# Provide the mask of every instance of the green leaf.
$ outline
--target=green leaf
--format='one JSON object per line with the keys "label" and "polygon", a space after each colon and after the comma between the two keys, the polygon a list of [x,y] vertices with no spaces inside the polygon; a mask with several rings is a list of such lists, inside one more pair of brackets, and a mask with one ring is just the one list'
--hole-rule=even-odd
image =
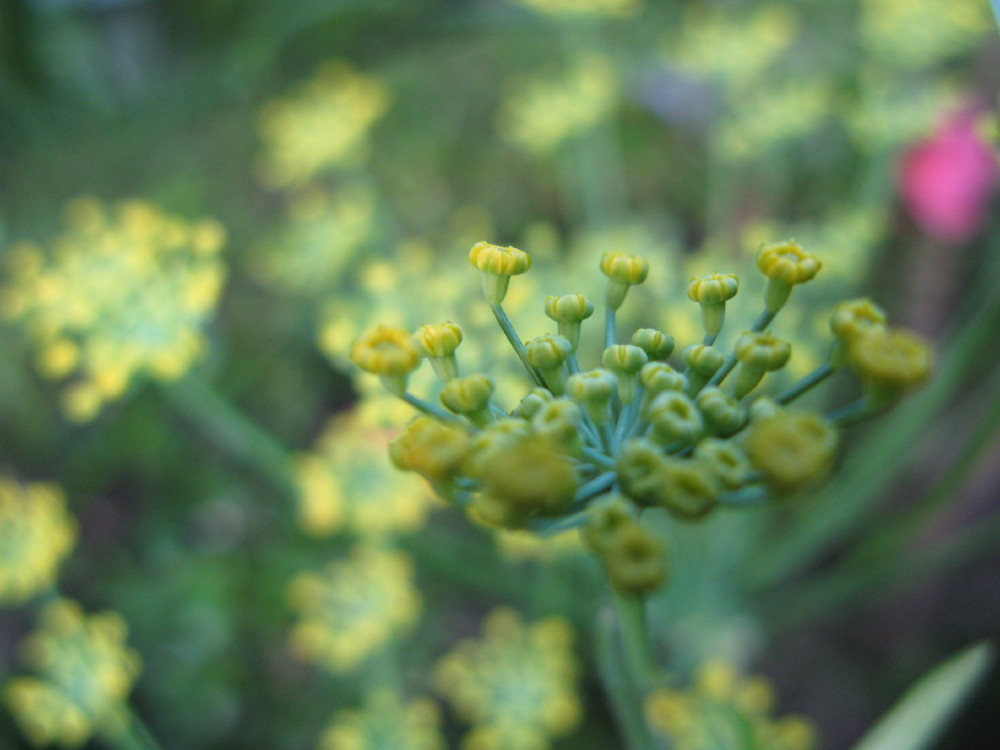
{"label": "green leaf", "polygon": [[855,746],[854,750],[923,750],[931,745],[986,672],[993,660],[993,647],[986,642],[967,649],[936,668],[912,687],[897,705]]}

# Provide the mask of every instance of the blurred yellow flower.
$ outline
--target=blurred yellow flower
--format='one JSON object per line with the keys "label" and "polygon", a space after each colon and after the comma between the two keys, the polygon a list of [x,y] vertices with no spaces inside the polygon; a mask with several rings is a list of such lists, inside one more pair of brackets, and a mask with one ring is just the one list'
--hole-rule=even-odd
{"label": "blurred yellow flower", "polygon": [[601,17],[625,17],[632,16],[640,10],[643,4],[643,0],[514,0],[519,4],[545,15],[560,17],[594,16]]}
{"label": "blurred yellow flower", "polygon": [[920,68],[935,65],[949,58],[969,51],[982,42],[992,23],[987,2],[968,0],[861,0],[861,35],[870,52],[896,68]]}
{"label": "blurred yellow flower", "polygon": [[420,698],[403,703],[398,695],[387,689],[377,689],[368,695],[361,710],[340,710],[321,738],[318,750],[445,750],[446,745],[439,728],[440,712],[433,700]]}
{"label": "blurred yellow flower", "polygon": [[57,578],[59,566],[72,549],[76,536],[76,525],[66,508],[65,498],[60,488],[53,484],[41,483],[22,484],[12,479],[0,477],[0,603],[18,604],[51,587]]}
{"label": "blurred yellow flower", "polygon": [[32,744],[40,746],[56,743],[66,747],[81,747],[94,732],[115,736],[124,731],[128,722],[125,701],[141,668],[140,657],[126,645],[127,625],[118,614],[110,612],[87,616],[75,602],[61,599],[47,606],[40,616],[40,625],[24,643],[25,660],[38,677],[14,677],[7,685],[4,697]]}
{"label": "blurred yellow flower", "polygon": [[576,690],[578,666],[572,652],[572,632],[567,622],[558,618],[549,618],[527,627],[512,610],[500,609],[491,613],[485,622],[483,639],[463,641],[440,662],[436,670],[436,680],[441,692],[453,705],[460,716],[474,726],[462,745],[465,750],[510,750],[514,748],[545,749],[550,738],[566,734],[578,724],[581,709]]}
{"label": "blurred yellow flower", "polygon": [[412,579],[412,562],[403,553],[373,546],[355,547],[348,559],[332,561],[323,571],[307,571],[297,575],[290,585],[290,601],[300,617],[292,630],[292,646],[302,658],[320,664],[337,673],[350,672],[399,633],[414,624],[420,608],[420,599]]}
{"label": "blurred yellow flower", "polygon": [[371,235],[376,207],[375,195],[370,188],[360,185],[349,185],[331,193],[318,188],[310,188],[296,195],[291,201],[287,225],[278,237],[262,248],[256,269],[261,279],[286,291],[314,293],[339,284],[343,271],[357,256],[361,248]]}
{"label": "blurred yellow flower", "polygon": [[577,529],[573,529],[546,537],[542,537],[529,531],[501,529],[490,527],[494,534],[499,548],[504,557],[512,561],[535,560],[547,562],[563,557],[568,557],[584,552]]}
{"label": "blurred yellow flower", "polygon": [[285,97],[272,101],[265,106],[260,116],[260,130],[264,145],[264,179],[276,187],[285,187],[304,182],[326,169],[356,163],[364,153],[370,127],[388,109],[390,97],[386,86],[377,78],[359,73],[346,62],[329,62],[321,66],[314,76]]}
{"label": "blurred yellow flower", "polygon": [[147,201],[127,201],[108,209],[92,197],[77,198],[67,206],[65,231],[54,240],[48,252],[31,242],[12,246],[8,258],[9,275],[0,297],[4,317],[22,322],[36,342],[39,368],[47,378],[72,378],[64,393],[64,407],[69,417],[81,421],[92,419],[104,404],[120,397],[133,379],[142,373],[165,381],[182,376],[205,346],[202,326],[215,307],[226,271],[219,255],[226,233],[216,221],[204,220],[192,223],[164,213]]}
{"label": "blurred yellow flower", "polygon": [[[398,428],[388,428],[371,416],[378,411],[376,405],[366,405],[363,409],[333,418],[310,451],[300,456],[297,462],[297,479],[299,487],[299,521],[306,532],[318,536],[325,536],[341,531],[366,536],[383,536],[415,531],[423,525],[433,500],[424,483],[415,475],[392,470],[386,456],[389,442],[395,437]],[[388,410],[391,402],[400,403],[398,399],[380,394],[371,396],[370,402],[382,400]]]}
{"label": "blurred yellow flower", "polygon": [[645,704],[647,718],[654,731],[670,739],[675,750],[746,750],[749,746],[766,750],[814,750],[818,745],[818,735],[812,723],[804,717],[792,716],[776,719],[772,717],[775,700],[773,688],[767,680],[759,677],[744,677],[728,662],[712,661],[704,664],[697,670],[693,685],[680,689],[658,688],[649,695]]}
{"label": "blurred yellow flower", "polygon": [[587,131],[607,119],[617,104],[620,86],[618,75],[608,59],[595,53],[577,60],[566,74],[558,78],[534,76],[511,80],[503,102],[499,126],[502,133],[513,143],[530,152],[539,153],[551,152],[564,141]]}

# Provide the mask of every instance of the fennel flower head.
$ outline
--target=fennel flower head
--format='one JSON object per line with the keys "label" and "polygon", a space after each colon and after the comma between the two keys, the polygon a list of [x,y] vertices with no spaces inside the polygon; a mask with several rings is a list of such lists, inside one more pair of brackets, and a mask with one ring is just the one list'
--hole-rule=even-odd
{"label": "fennel flower head", "polygon": [[775,699],[773,687],[766,679],[759,677],[743,677],[729,662],[713,661],[701,665],[696,672],[693,684],[682,688],[657,687],[645,700],[646,715],[650,725],[656,733],[670,739],[671,745],[679,750],[746,750],[751,747],[772,750],[815,750],[818,746],[818,734],[812,722],[800,715],[773,718]]}
{"label": "fennel flower head", "polygon": [[291,583],[290,592],[291,605],[299,617],[292,631],[292,647],[303,659],[320,664],[336,674],[353,672],[372,654],[378,651],[394,637],[410,628],[416,620],[420,607],[420,598],[413,582],[412,562],[403,553],[372,545],[355,547],[349,558],[331,562],[323,571],[307,571],[299,574]]}
{"label": "fennel flower head", "polygon": [[76,536],[76,524],[67,510],[65,498],[61,489],[55,485],[46,483],[32,483],[22,484],[10,478],[0,477],[0,603],[19,604],[48,589],[55,583],[60,565],[73,548]]}
{"label": "fennel flower head", "polygon": [[[587,544],[602,559],[617,589],[638,594],[658,587],[665,578],[665,551],[639,519],[643,509],[658,506],[681,521],[695,522],[723,508],[759,506],[814,485],[828,473],[836,457],[841,427],[885,409],[928,377],[933,361],[928,345],[912,333],[888,327],[884,312],[868,299],[845,300],[831,315],[828,358],[795,383],[782,378],[793,347],[772,328],[797,287],[811,283],[823,267],[821,261],[792,240],[762,245],[754,258],[763,280],[758,317],[729,332],[726,305],[740,293],[740,279],[732,273],[711,273],[689,279],[685,295],[700,310],[702,340],[679,346],[671,333],[653,328],[619,331],[617,314],[633,288],[646,282],[650,264],[642,257],[611,250],[599,261],[605,284],[600,303],[576,291],[547,297],[540,306],[551,327],[548,333],[524,341],[503,308],[506,297],[532,265],[531,255],[517,248],[478,242],[469,253],[487,306],[512,350],[510,360],[521,362],[524,393],[519,402],[506,401],[487,372],[463,373],[464,334],[456,323],[428,323],[415,331],[379,326],[355,340],[351,359],[418,413],[388,451],[396,467],[422,475],[442,497],[488,524],[549,534],[583,525]],[[800,407],[793,402],[847,369],[861,381],[857,400],[829,412]],[[438,380],[428,397],[412,392],[411,376],[427,358]],[[603,320],[603,349],[588,354],[580,330]]]}
{"label": "fennel flower head", "polygon": [[140,657],[126,645],[127,625],[117,613],[109,612],[87,616],[75,602],[60,598],[42,611],[39,626],[24,643],[25,660],[38,676],[18,676],[8,682],[4,693],[5,700],[33,744],[40,746],[56,743],[66,747],[81,747],[95,733],[117,737],[127,728],[126,699],[141,668]]}
{"label": "fennel flower head", "polygon": [[360,73],[346,62],[334,61],[323,64],[311,78],[285,97],[269,102],[260,114],[260,131],[264,146],[263,161],[263,177],[268,184],[281,188],[299,185],[328,170],[355,165],[365,152],[370,128],[388,109],[390,97],[386,86],[375,77]]}
{"label": "fennel flower head", "polygon": [[566,621],[552,617],[527,626],[513,610],[498,609],[487,617],[482,638],[462,641],[438,664],[435,675],[438,688],[463,719],[474,727],[461,746],[466,750],[515,750],[547,747],[549,739],[566,734],[578,725],[581,709],[576,687],[579,668],[572,651],[572,631]]}
{"label": "fennel flower head", "polygon": [[383,398],[366,400],[349,414],[333,417],[310,451],[299,456],[295,465],[299,495],[298,507],[300,524],[307,533],[322,537],[343,531],[363,537],[386,537],[415,531],[423,525],[434,501],[425,484],[412,475],[386,471],[386,452],[388,445],[398,432],[397,424],[385,425],[384,407],[396,407],[396,402]]}
{"label": "fennel flower head", "polygon": [[319,750],[443,750],[447,747],[440,731],[440,710],[435,702],[427,698],[419,698],[405,702],[391,690],[382,688],[373,690],[366,698],[360,709],[350,709],[339,711],[323,735],[319,744]]}
{"label": "fennel flower head", "polygon": [[226,231],[212,219],[190,222],[167,214],[145,201],[128,201],[109,208],[93,198],[77,198],[67,206],[65,230],[46,248],[26,241],[13,246],[8,256],[8,279],[2,290],[2,314],[24,325],[38,350],[38,367],[45,377],[66,381],[62,402],[68,417],[83,422],[95,417],[104,404],[120,398],[139,375],[168,381],[183,376],[205,347],[203,328],[217,302],[226,271],[220,256]]}

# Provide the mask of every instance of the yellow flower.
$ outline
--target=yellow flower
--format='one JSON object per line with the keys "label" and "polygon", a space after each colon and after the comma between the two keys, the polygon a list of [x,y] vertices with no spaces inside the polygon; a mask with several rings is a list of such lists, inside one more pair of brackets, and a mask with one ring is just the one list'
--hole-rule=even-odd
{"label": "yellow flower", "polygon": [[566,734],[578,724],[581,706],[576,693],[578,667],[572,652],[572,632],[567,622],[552,617],[527,627],[512,610],[500,609],[491,613],[484,624],[484,634],[481,639],[463,641],[437,665],[435,675],[438,688],[454,707],[458,715],[477,727],[462,745],[464,750],[486,747],[504,750],[509,747],[522,747],[525,741],[535,741],[534,747],[546,748],[548,739]]}
{"label": "yellow flower", "polygon": [[679,688],[658,687],[646,699],[645,707],[647,719],[655,732],[669,739],[677,748],[685,750],[745,750],[751,747],[772,750],[814,750],[818,745],[818,735],[814,726],[809,720],[798,716],[772,718],[774,692],[770,684],[762,677],[743,677],[729,662],[711,661],[701,665],[696,671],[692,685]]}
{"label": "yellow flower", "polygon": [[932,66],[959,54],[971,51],[983,40],[991,25],[987,3],[957,2],[953,0],[861,0],[861,28],[862,38],[871,52],[891,64],[895,68],[919,68]]}
{"label": "yellow flower", "polygon": [[795,285],[804,283],[815,277],[821,267],[821,263],[815,256],[805,252],[798,243],[791,241],[767,244],[761,247],[757,254],[757,265],[761,272],[769,279],[790,285]]}
{"label": "yellow flower", "polygon": [[667,570],[664,545],[639,523],[634,521],[624,523],[609,536],[600,553],[607,570],[610,581],[617,590],[626,594],[648,594],[661,586],[666,578]]}
{"label": "yellow flower", "polygon": [[931,350],[926,341],[916,334],[902,329],[891,330],[878,327],[874,327],[849,341],[847,351],[848,362],[867,386],[872,390],[872,395],[880,399],[891,400],[904,391],[922,384],[930,374],[933,358]]}
{"label": "yellow flower", "polygon": [[24,643],[25,660],[38,677],[16,677],[8,683],[4,697],[31,742],[39,746],[57,743],[67,747],[81,747],[94,732],[115,736],[123,731],[127,722],[125,701],[141,668],[139,656],[126,646],[127,626],[119,615],[111,612],[86,616],[76,603],[61,598],[46,607],[41,614],[39,626]]}
{"label": "yellow flower", "polygon": [[384,646],[390,639],[412,626],[418,615],[420,600],[412,580],[412,562],[402,553],[371,546],[359,546],[354,549],[349,558],[332,562],[321,572],[304,572],[295,577],[290,586],[291,605],[300,616],[291,634],[293,647],[302,658],[320,664],[337,673],[353,672],[369,656]]}
{"label": "yellow flower", "polygon": [[384,326],[379,326],[361,336],[352,346],[350,356],[352,362],[364,371],[380,376],[384,385],[392,392],[400,396],[405,390],[408,377],[420,364],[421,357],[411,340],[410,334],[403,329]]}
{"label": "yellow flower", "polygon": [[269,103],[260,114],[260,131],[265,148],[264,159],[264,177],[270,184],[281,187],[303,183],[322,171],[357,161],[359,153],[364,153],[368,134],[374,122],[384,114],[389,104],[389,94],[383,83],[376,78],[359,73],[344,62],[329,62],[321,66],[313,78],[305,82],[289,95]]}
{"label": "yellow flower", "polygon": [[123,202],[109,210],[93,198],[79,198],[67,205],[66,228],[53,242],[48,253],[33,245],[14,249],[7,281],[0,293],[5,317],[22,322],[36,344],[40,370],[50,378],[73,377],[62,402],[70,417],[82,421],[92,419],[104,404],[121,397],[133,380],[142,374],[166,381],[180,377],[206,346],[202,330],[217,301],[225,271],[219,256],[226,232],[214,221],[186,222],[142,201]]}
{"label": "yellow flower", "polygon": [[73,547],[76,536],[76,525],[68,513],[62,491],[56,485],[39,483],[21,484],[9,478],[0,477],[0,603],[18,604],[51,587],[57,578],[59,566]]}
{"label": "yellow flower", "polygon": [[423,526],[433,501],[425,485],[416,477],[389,469],[384,455],[394,431],[365,420],[363,415],[353,412],[332,419],[309,452],[300,456],[296,463],[296,474],[299,491],[298,509],[300,525],[310,534],[324,536],[343,531],[366,536],[382,536],[412,532]]}
{"label": "yellow flower", "polygon": [[747,433],[744,444],[748,455],[755,466],[766,475],[771,484],[781,491],[792,491],[815,481],[824,475],[832,465],[838,442],[838,434],[834,426],[818,414],[788,410],[783,410],[772,416],[753,420]]}
{"label": "yellow flower", "polygon": [[445,750],[446,745],[439,728],[440,712],[436,704],[428,698],[419,698],[404,703],[399,696],[386,689],[376,689],[368,695],[361,710],[342,710],[336,714],[320,740],[319,750]]}
{"label": "yellow flower", "polygon": [[475,244],[469,252],[469,261],[480,271],[483,293],[492,305],[498,305],[504,301],[507,293],[511,276],[524,274],[531,268],[532,260],[528,253],[513,247],[503,247],[482,241]]}

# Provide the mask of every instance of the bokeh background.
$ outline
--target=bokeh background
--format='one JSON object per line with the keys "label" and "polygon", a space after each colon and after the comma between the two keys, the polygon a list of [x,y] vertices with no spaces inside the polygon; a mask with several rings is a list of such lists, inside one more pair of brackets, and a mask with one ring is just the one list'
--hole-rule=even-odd
{"label": "bokeh background", "polygon": [[[824,271],[781,322],[796,351],[790,369],[804,375],[825,356],[826,315],[836,299],[865,293],[934,342],[939,365],[932,383],[885,419],[849,430],[843,463],[827,488],[768,512],[738,513],[674,532],[675,580],[653,612],[680,684],[729,670],[766,676],[779,696],[777,714],[806,715],[826,748],[848,748],[920,675],[965,645],[1000,635],[1000,368],[1000,216],[997,211],[1000,43],[988,0],[201,0],[5,0],[0,3],[0,671],[0,746],[46,745],[162,748],[460,748],[600,748],[621,747],[592,642],[607,591],[573,533],[545,540],[484,529],[434,500],[420,481],[393,472],[383,450],[408,414],[350,371],[349,343],[373,323],[461,322],[468,355],[514,373],[465,256],[479,239],[517,245],[535,255],[535,268],[512,288],[509,306],[525,337],[545,331],[544,294],[600,291],[596,259],[606,249],[647,255],[654,270],[630,314],[690,342],[698,335],[698,310],[682,293],[691,273],[736,271],[745,281],[730,315],[749,314],[761,286],[749,261],[760,242],[794,237],[823,260]],[[1000,677],[991,677],[939,747],[995,749]]]}

